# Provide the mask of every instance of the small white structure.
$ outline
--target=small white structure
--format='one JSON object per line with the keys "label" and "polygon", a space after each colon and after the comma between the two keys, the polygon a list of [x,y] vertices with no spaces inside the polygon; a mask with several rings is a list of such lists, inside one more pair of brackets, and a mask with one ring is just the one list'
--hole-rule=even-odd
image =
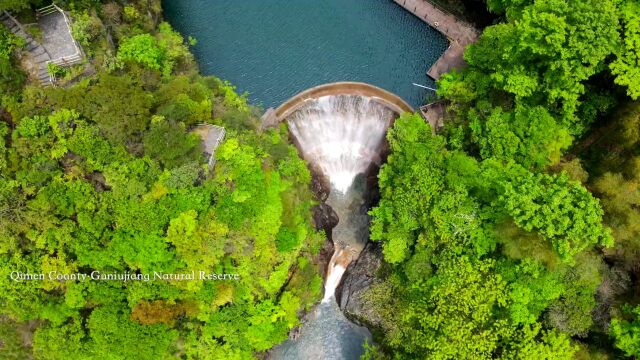
{"label": "small white structure", "polygon": [[195,127],[192,131],[198,135],[201,139],[203,143],[204,147],[204,152],[207,157],[208,161],[207,160],[208,169],[211,170],[215,164],[215,151],[225,137],[226,132],[225,128],[220,126],[208,124],[200,124]]}

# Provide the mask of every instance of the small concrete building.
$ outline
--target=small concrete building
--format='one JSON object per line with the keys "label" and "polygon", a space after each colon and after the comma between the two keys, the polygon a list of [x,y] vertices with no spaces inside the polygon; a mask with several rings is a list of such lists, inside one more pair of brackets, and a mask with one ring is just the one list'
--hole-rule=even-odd
{"label": "small concrete building", "polygon": [[203,144],[205,154],[207,158],[208,169],[211,170],[215,164],[215,151],[216,149],[224,139],[226,132],[225,128],[220,126],[208,124],[200,124],[195,127],[192,131],[198,135],[201,139]]}

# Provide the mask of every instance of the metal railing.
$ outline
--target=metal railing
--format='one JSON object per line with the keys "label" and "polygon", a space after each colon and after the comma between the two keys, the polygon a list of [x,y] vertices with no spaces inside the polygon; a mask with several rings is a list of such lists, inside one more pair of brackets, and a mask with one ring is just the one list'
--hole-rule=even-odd
{"label": "metal railing", "polygon": [[[35,12],[40,16],[44,16],[58,12],[62,13],[70,38],[72,39],[75,51],[72,55],[60,57],[55,59],[48,60],[46,63],[47,71],[49,70],[49,64],[66,67],[82,62],[84,59],[84,55],[79,45],[73,36],[71,30],[71,22],[64,10],[59,7],[54,3],[50,5],[37,10]],[[54,84],[57,79],[54,75],[50,73],[49,78],[51,83]]]}
{"label": "metal railing", "polygon": [[16,19],[7,11],[2,11],[16,26],[28,36],[29,33],[27,31],[21,23]]}
{"label": "metal railing", "polygon": [[57,6],[54,5],[56,4],[52,4],[50,5],[36,10],[37,17],[38,16],[45,16],[56,12],[57,10],[58,12]]}

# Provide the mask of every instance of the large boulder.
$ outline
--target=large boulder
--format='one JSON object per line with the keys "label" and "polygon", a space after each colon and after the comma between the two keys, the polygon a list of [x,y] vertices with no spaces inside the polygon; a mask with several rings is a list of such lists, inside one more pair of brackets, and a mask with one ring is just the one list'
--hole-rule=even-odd
{"label": "large boulder", "polygon": [[375,308],[367,304],[363,295],[371,285],[377,281],[377,273],[383,263],[383,257],[380,243],[369,241],[360,255],[359,258],[352,262],[347,269],[341,283],[336,292],[339,306],[347,317],[360,325],[370,327],[379,327],[381,323],[381,317],[375,313]]}

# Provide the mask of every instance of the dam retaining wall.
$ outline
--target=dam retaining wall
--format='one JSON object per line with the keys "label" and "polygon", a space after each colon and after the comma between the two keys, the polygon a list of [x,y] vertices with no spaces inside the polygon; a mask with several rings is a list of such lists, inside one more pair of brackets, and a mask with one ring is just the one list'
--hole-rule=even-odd
{"label": "dam retaining wall", "polygon": [[380,102],[398,114],[405,112],[414,112],[414,109],[406,102],[396,95],[376,86],[370,84],[359,82],[334,82],[313,87],[299,93],[286,101],[275,109],[269,108],[262,117],[262,127],[271,127],[286,119],[289,115],[297,110],[307,101],[325,96],[338,95],[358,95],[368,97]]}

